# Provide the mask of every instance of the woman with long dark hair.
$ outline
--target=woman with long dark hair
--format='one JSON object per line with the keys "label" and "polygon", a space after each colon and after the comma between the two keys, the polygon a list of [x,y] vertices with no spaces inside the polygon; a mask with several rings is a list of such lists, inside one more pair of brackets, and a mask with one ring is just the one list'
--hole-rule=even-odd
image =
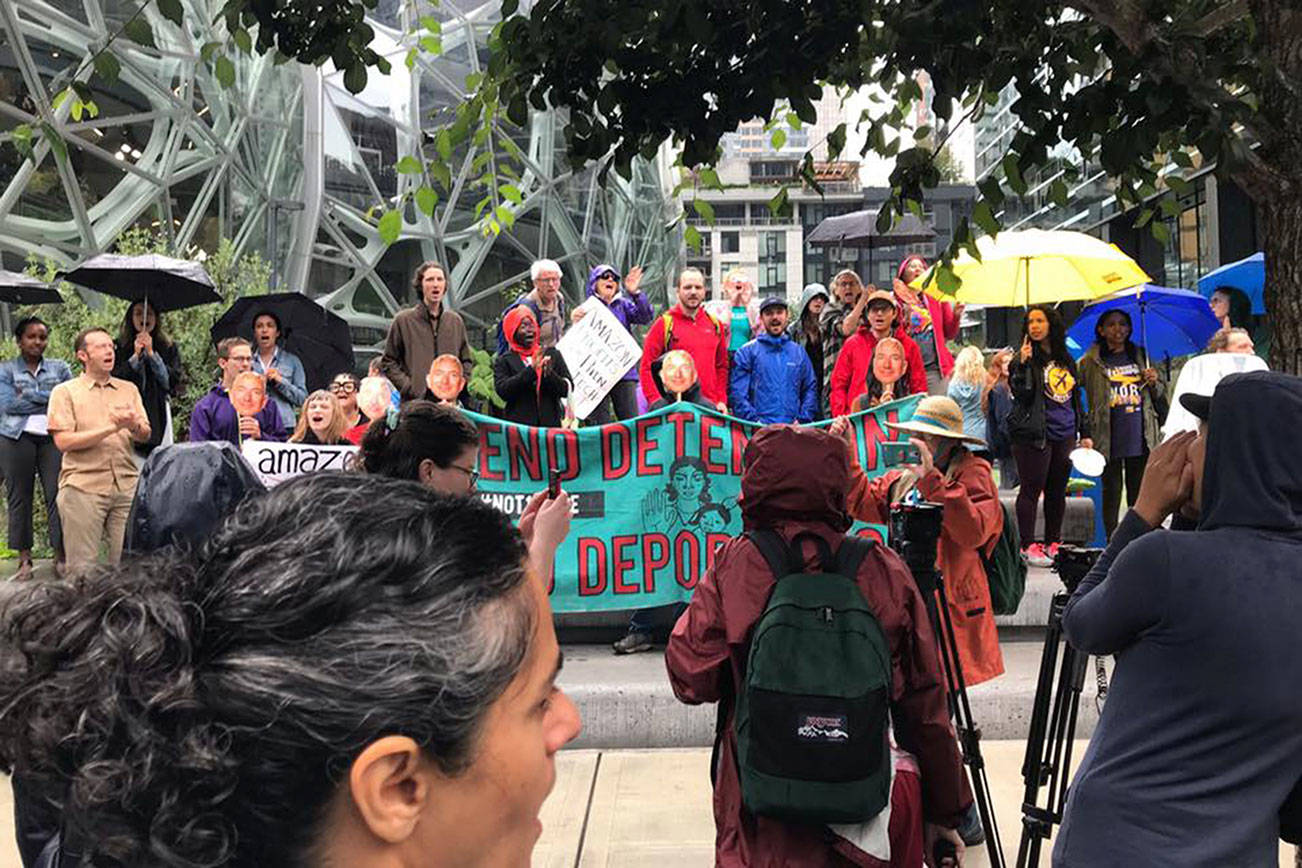
{"label": "woman with long dark hair", "polygon": [[47,513],[50,544],[55,553],[56,567],[61,568],[64,559],[60,518],[56,504],[62,456],[48,431],[47,411],[50,393],[55,386],[73,378],[67,362],[44,357],[49,334],[47,325],[37,317],[25,317],[13,328],[20,355],[0,364],[0,469],[4,477],[8,518],[8,548],[19,551],[19,568],[15,578],[30,578],[32,570],[34,484],[39,471]]}
{"label": "woman with long dark hair", "polygon": [[[1066,345],[1066,331],[1059,313],[1051,307],[1036,305],[1028,309],[1023,322],[1023,341],[1010,366],[1009,379],[1015,404],[1007,419],[1012,448],[1021,483],[1016,505],[1020,536],[1029,562],[1035,566],[1048,566],[1057,552],[1065,509],[1066,490],[1070,472],[1070,452],[1079,445],[1090,447],[1089,421],[1083,410],[1078,371]],[[1037,503],[1044,494],[1044,540],[1034,540]]]}
{"label": "woman with long dark hair", "polygon": [[1165,394],[1165,386],[1157,370],[1142,363],[1137,349],[1131,338],[1133,328],[1129,314],[1115,309],[1100,317],[1095,326],[1096,339],[1080,360],[1079,369],[1089,406],[1089,420],[1095,447],[1107,460],[1102,478],[1102,518],[1106,534],[1110,538],[1118,523],[1123,477],[1128,504],[1136,502],[1150,451],[1161,442],[1161,414],[1159,405]]}
{"label": "woman with long dark hair", "polygon": [[132,382],[139,390],[151,431],[149,440],[134,445],[139,455],[146,456],[160,445],[170,445],[173,441],[171,400],[181,395],[184,389],[182,360],[174,341],[168,336],[161,318],[147,302],[137,301],[129,306],[124,314],[115,348],[115,362],[112,376]]}
{"label": "woman with long dark hair", "polygon": [[62,792],[62,826],[79,864],[195,866],[412,865],[432,862],[526,865],[539,833],[538,813],[555,780],[554,754],[580,731],[578,712],[555,682],[561,659],[543,586],[532,573],[521,536],[504,514],[474,499],[442,496],[416,484],[360,474],[327,472],[298,477],[246,502],[198,548],[176,547],[70,580],[27,585],[8,601],[3,622],[6,663],[0,670],[0,755],[7,766]]}

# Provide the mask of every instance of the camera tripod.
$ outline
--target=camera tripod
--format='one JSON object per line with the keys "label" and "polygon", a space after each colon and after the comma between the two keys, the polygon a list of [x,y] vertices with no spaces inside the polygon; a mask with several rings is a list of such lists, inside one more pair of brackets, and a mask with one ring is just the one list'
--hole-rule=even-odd
{"label": "camera tripod", "polygon": [[[980,747],[981,732],[973,718],[944,587],[943,577],[935,564],[940,525],[940,507],[931,503],[892,508],[891,543],[905,560],[922,595],[937,643],[951,717],[954,721],[963,762],[968,767],[975,802],[986,839],[985,843],[991,868],[1002,868],[1005,864],[984,760]],[[934,517],[924,512],[928,506],[935,510]],[[928,526],[934,521],[934,536]]]}
{"label": "camera tripod", "polygon": [[[1063,545],[1053,566],[1066,588],[1052,596],[1022,771],[1025,784],[1022,827],[1016,868],[1038,867],[1042,845],[1049,838],[1053,825],[1061,823],[1071,776],[1071,763],[1079,705],[1089,658],[1064,639],[1062,620],[1066,605],[1080,582],[1103,551]],[[1039,806],[1040,789],[1048,789],[1047,805]]]}

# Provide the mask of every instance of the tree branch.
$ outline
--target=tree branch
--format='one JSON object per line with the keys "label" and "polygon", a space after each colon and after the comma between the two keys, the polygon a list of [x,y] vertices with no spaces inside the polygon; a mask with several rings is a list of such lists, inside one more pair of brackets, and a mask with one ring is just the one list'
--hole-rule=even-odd
{"label": "tree branch", "polygon": [[1249,15],[1249,10],[1247,0],[1232,0],[1195,22],[1192,29],[1193,35],[1204,38],[1229,25]]}

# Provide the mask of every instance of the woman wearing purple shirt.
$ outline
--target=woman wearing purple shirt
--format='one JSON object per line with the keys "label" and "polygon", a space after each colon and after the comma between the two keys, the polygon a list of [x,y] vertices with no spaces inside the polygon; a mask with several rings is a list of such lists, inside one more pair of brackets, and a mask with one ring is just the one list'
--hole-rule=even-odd
{"label": "woman wearing purple shirt", "polygon": [[[1030,565],[1048,566],[1057,552],[1065,509],[1066,489],[1070,471],[1070,452],[1078,446],[1091,447],[1089,420],[1083,411],[1079,373],[1066,345],[1065,328],[1056,310],[1045,306],[1031,306],[1024,317],[1022,346],[1009,367],[1009,381],[1015,403],[1006,421],[1021,483],[1016,505],[1020,537]],[[1044,541],[1034,540],[1036,507],[1042,493],[1044,497]]]}
{"label": "woman wearing purple shirt", "polygon": [[[625,329],[632,333],[631,326],[650,323],[654,318],[650,300],[639,290],[643,272],[642,266],[634,266],[623,280],[623,292],[620,291],[621,276],[612,265],[602,264],[591,269],[587,284],[586,296],[600,299]],[[611,404],[614,418],[622,420],[638,416],[637,393],[638,366],[634,365],[608,394],[609,401],[604,400],[587,418],[587,424],[598,425],[612,421]],[[571,314],[572,321],[578,323],[586,312],[578,307]]]}
{"label": "woman wearing purple shirt", "polygon": [[1111,537],[1117,525],[1122,491],[1123,473],[1127,502],[1132,505],[1136,502],[1149,454],[1161,441],[1159,403],[1165,394],[1165,386],[1156,370],[1141,363],[1137,348],[1131,340],[1132,324],[1129,315],[1123,311],[1111,311],[1100,317],[1095,327],[1096,341],[1079,361],[1080,376],[1088,401],[1088,412],[1096,449],[1108,459],[1102,477],[1102,519],[1107,536]]}

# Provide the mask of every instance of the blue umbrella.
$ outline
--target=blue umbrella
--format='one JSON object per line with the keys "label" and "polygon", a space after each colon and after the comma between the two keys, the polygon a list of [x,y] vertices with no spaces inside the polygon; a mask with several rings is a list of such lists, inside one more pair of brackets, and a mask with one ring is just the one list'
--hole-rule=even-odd
{"label": "blue umbrella", "polygon": [[1259,252],[1246,258],[1220,267],[1198,280],[1199,292],[1208,300],[1218,287],[1225,286],[1240,290],[1247,296],[1251,303],[1251,313],[1256,314],[1265,314],[1266,310],[1264,302],[1265,264],[1264,253]]}
{"label": "blue umbrella", "polygon": [[1095,341],[1095,326],[1101,317],[1111,311],[1121,311],[1129,314],[1133,327],[1132,341],[1145,349],[1150,359],[1181,356],[1201,352],[1220,325],[1205,298],[1194,291],[1145,285],[1137,289],[1111,296],[1086,307],[1068,331],[1068,345],[1078,357]]}

